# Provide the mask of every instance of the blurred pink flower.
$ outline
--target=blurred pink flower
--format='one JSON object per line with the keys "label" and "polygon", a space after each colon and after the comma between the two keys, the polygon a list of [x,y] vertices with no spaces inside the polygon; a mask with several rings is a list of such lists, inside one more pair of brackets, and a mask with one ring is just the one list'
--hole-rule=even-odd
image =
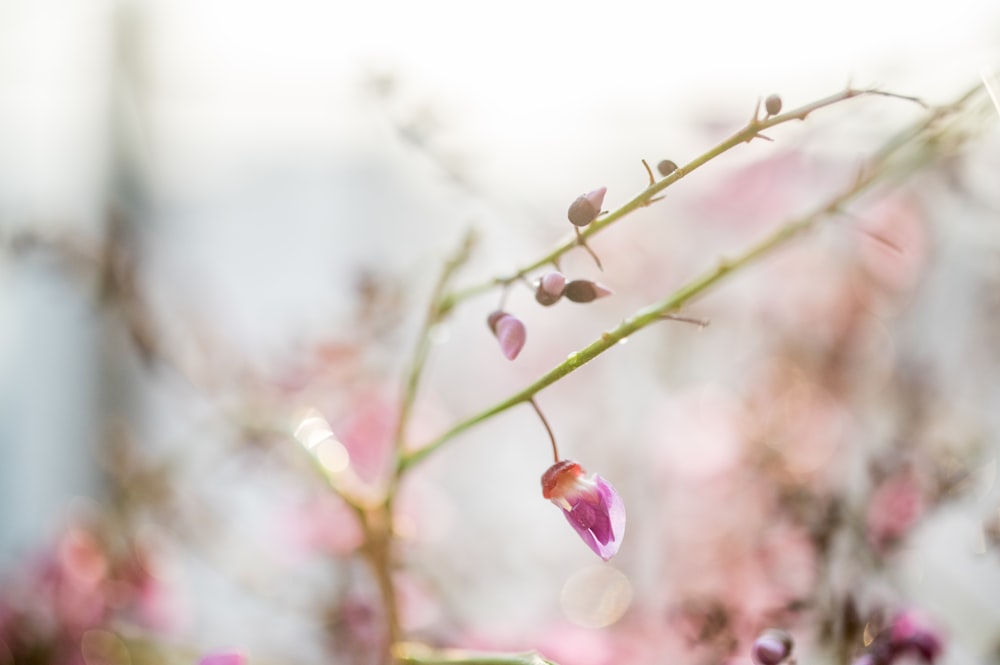
{"label": "blurred pink flower", "polygon": [[614,488],[598,475],[593,474],[588,478],[584,477],[584,471],[580,465],[568,460],[562,460],[549,468],[542,476],[543,496],[562,509],[567,520],[588,546],[605,561],[614,556],[619,549],[625,526],[626,517],[623,502]]}
{"label": "blurred pink flower", "polygon": [[932,626],[929,620],[914,610],[909,610],[901,613],[894,618],[890,630],[890,644],[894,652],[898,654],[913,654],[927,663],[933,663],[943,650],[942,640],[936,629]]}
{"label": "blurred pink flower", "polygon": [[918,480],[908,472],[888,479],[876,488],[871,497],[867,513],[867,536],[870,543],[875,549],[881,551],[896,543],[905,536],[924,512],[924,500]]}
{"label": "blurred pink flower", "polygon": [[245,665],[247,661],[246,655],[241,651],[235,649],[230,651],[222,651],[208,654],[204,656],[198,661],[198,665]]}

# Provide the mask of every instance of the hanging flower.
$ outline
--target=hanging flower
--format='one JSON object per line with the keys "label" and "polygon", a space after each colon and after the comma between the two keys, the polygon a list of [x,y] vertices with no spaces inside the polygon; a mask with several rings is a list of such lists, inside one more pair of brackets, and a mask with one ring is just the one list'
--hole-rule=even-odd
{"label": "hanging flower", "polygon": [[617,553],[624,532],[626,517],[622,499],[613,487],[597,474],[584,477],[585,472],[579,464],[568,460],[562,460],[550,467],[541,478],[543,496],[562,509],[567,520],[588,546],[606,562]]}
{"label": "hanging flower", "polygon": [[526,329],[522,321],[516,317],[506,312],[499,310],[490,314],[487,321],[490,328],[498,340],[503,354],[509,360],[514,360],[520,352],[526,342]]}

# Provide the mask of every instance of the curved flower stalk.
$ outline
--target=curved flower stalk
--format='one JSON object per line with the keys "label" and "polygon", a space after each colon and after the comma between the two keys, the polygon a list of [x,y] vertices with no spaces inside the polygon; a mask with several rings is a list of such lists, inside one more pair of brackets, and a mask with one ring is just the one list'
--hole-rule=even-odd
{"label": "curved flower stalk", "polygon": [[624,503],[615,489],[596,473],[585,478],[585,471],[578,463],[568,460],[562,460],[550,467],[543,475],[541,480],[543,496],[559,507],[569,523],[591,549],[606,562],[618,552],[624,532],[626,519]]}

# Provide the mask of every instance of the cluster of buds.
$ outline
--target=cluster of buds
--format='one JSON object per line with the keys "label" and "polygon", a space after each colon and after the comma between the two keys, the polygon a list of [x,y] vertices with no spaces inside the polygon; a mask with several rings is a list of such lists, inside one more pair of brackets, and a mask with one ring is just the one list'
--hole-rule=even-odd
{"label": "cluster of buds", "polygon": [[751,658],[756,665],[778,665],[786,660],[791,655],[794,643],[790,633],[780,629],[768,629],[758,636],[754,641],[751,648]]}
{"label": "cluster of buds", "polygon": [[879,633],[867,651],[854,660],[853,665],[890,665],[914,660],[929,665],[933,664],[941,654],[943,650],[941,637],[925,618],[912,611],[906,611],[896,616],[889,627]]}
{"label": "cluster of buds", "polygon": [[551,271],[541,276],[536,285],[535,300],[544,306],[550,306],[556,303],[564,296],[570,301],[578,303],[586,303],[613,294],[610,289],[596,282],[581,279],[568,281],[564,274],[557,271]]}

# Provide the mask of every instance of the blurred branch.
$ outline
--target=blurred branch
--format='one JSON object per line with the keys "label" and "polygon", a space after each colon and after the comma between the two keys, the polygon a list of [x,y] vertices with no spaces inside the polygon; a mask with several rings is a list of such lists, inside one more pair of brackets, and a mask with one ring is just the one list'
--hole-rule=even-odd
{"label": "blurred branch", "polygon": [[470,651],[458,649],[437,649],[421,644],[407,642],[398,644],[394,650],[395,657],[398,662],[413,665],[557,665],[551,661],[544,658],[536,651],[516,653],[502,653]]}
{"label": "blurred branch", "polygon": [[[530,401],[538,392],[566,376],[636,332],[677,311],[734,272],[766,256],[817,225],[820,221],[842,213],[846,205],[876,184],[894,180],[910,173],[940,157],[944,148],[957,149],[971,134],[961,125],[970,101],[984,90],[978,85],[951,104],[933,109],[924,118],[883,145],[860,169],[852,184],[843,191],[804,216],[786,223],[735,257],[720,259],[717,265],[684,285],[668,297],[641,310],[581,350],[569,354],[568,358],[526,388],[457,424],[423,447],[404,456],[396,473],[401,474],[462,432],[521,403]],[[816,109],[861,94],[889,94],[872,91],[852,91],[851,89],[775,118],[758,120],[756,113],[747,127],[685,167],[683,171],[690,171],[740,142],[752,140],[762,129],[794,118],[803,118]],[[593,224],[588,230],[588,236],[609,225],[629,212],[647,203],[657,193],[682,176],[676,172],[651,186],[621,209]],[[518,272],[518,276],[553,259],[572,246],[564,244],[545,258]]]}

